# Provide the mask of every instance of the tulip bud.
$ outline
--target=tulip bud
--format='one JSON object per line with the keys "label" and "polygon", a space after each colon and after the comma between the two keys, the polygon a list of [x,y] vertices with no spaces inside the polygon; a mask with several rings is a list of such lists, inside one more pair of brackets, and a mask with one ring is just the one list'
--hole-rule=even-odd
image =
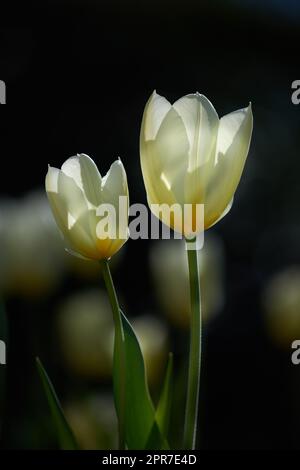
{"label": "tulip bud", "polygon": [[[219,119],[214,107],[206,97],[198,93],[184,96],[172,105],[164,98],[154,92],[145,107],[141,129],[140,142],[141,166],[149,204],[153,213],[174,230],[185,235],[196,234],[212,226],[224,216],[231,208],[233,197],[240,179],[248,152],[252,133],[253,121],[251,106],[231,113]],[[184,216],[183,222],[176,223],[176,217],[170,217],[170,211],[159,210],[158,205],[174,206],[179,205]],[[204,203],[204,222],[197,217],[197,206]],[[187,203],[193,209],[185,214],[184,207]]]}
{"label": "tulip bud", "polygon": [[[48,172],[46,176],[46,189],[50,205],[57,224],[61,231],[65,240],[67,251],[82,257],[95,260],[108,259],[118,251],[128,238],[128,190],[126,172],[120,160],[115,161],[104,178],[102,178],[93,160],[85,154],[80,154],[68,159],[62,166],[61,170],[49,166]],[[108,217],[105,212],[109,212]]]}

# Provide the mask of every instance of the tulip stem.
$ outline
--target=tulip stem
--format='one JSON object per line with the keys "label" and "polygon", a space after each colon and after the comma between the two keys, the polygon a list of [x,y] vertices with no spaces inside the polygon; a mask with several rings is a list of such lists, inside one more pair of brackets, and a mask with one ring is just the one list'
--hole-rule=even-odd
{"label": "tulip stem", "polygon": [[197,425],[199,393],[201,356],[201,310],[200,287],[200,282],[198,266],[197,250],[191,247],[190,243],[195,243],[195,240],[190,241],[186,239],[186,245],[188,260],[190,291],[191,313],[190,338],[189,364],[187,397],[185,415],[184,438],[184,449],[189,450],[195,450]]}
{"label": "tulip stem", "polygon": [[125,437],[124,433],[125,425],[125,341],[123,325],[120,310],[119,304],[116,292],[110,270],[109,265],[107,260],[101,260],[100,263],[103,277],[107,291],[112,310],[115,329],[115,350],[117,345],[120,352],[120,369],[121,373],[119,378],[120,396],[120,405],[118,408],[119,448],[119,450],[125,450]]}

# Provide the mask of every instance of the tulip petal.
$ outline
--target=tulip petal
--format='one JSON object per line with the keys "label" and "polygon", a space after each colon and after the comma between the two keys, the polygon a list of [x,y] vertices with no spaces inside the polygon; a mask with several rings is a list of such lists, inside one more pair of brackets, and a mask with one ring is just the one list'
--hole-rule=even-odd
{"label": "tulip petal", "polygon": [[247,108],[241,109],[228,114],[221,118],[218,133],[216,156],[217,161],[223,155],[229,154],[230,156],[237,153],[242,154],[241,157],[245,160],[247,156],[250,144],[253,125],[252,109],[251,103]]}
{"label": "tulip petal", "polygon": [[214,168],[208,185],[206,189],[205,202],[205,227],[207,228],[217,221],[227,207],[233,197],[241,177],[248,153],[252,134],[253,122],[251,104],[248,108],[236,111],[225,116],[220,120]]}
{"label": "tulip petal", "polygon": [[222,213],[217,220],[216,220],[211,224],[208,226],[211,227],[216,224],[224,217],[228,214],[232,207],[234,199],[234,196],[230,201],[226,208],[225,209]]}
{"label": "tulip petal", "polygon": [[88,155],[82,154],[77,154],[79,155],[69,158],[62,166],[62,170],[65,174],[74,179],[76,183],[83,192],[88,201],[94,206],[97,207],[101,202],[101,176],[99,172],[97,167],[94,162]]}
{"label": "tulip petal", "polygon": [[163,120],[166,115],[171,108],[171,104],[163,97],[159,95],[154,91],[147,103],[145,108],[143,120],[144,119],[143,137],[146,141],[150,140],[154,140],[160,127]]}
{"label": "tulip petal", "polygon": [[[75,220],[84,212],[88,211],[88,206],[87,201],[82,190],[78,186],[74,179],[72,177],[68,176],[62,171],[60,171],[58,177],[58,193],[62,200],[64,201],[65,205],[68,209],[68,211]],[[69,225],[68,222],[67,220],[67,225]]]}
{"label": "tulip petal", "polygon": [[118,252],[120,248],[124,245],[127,239],[117,239],[113,240],[109,239],[105,239],[103,240],[98,240],[97,243],[97,247],[99,255],[99,259],[108,259],[117,252]]}
{"label": "tulip petal", "polygon": [[[94,249],[94,245],[91,237],[88,231],[90,224],[89,220],[85,220],[82,227],[78,221],[82,222],[83,217],[89,216],[86,204],[83,196],[73,179],[65,175],[62,171],[52,167],[49,167],[46,177],[46,189],[48,198],[54,217],[61,232],[67,244],[69,244],[71,249],[86,256],[90,255]],[[76,208],[76,202],[81,201]],[[72,224],[69,224],[70,220],[72,220]]]}
{"label": "tulip petal", "polygon": [[117,159],[111,166],[105,177],[102,179],[102,200],[104,203],[113,205],[116,212],[116,233],[117,239],[121,238],[123,243],[128,237],[128,223],[129,201],[127,178],[124,167],[120,159]]}
{"label": "tulip petal", "polygon": [[64,202],[58,193],[58,182],[60,171],[56,168],[49,166],[48,171],[46,176],[45,185],[46,190],[48,199],[53,213],[53,215],[59,228],[63,234],[67,230],[68,226],[68,222],[67,210],[66,206]]}
{"label": "tulip petal", "polygon": [[68,247],[68,242],[65,238],[65,245],[66,243],[65,250],[68,254],[69,254],[78,258],[81,259],[89,261],[92,259],[90,258],[89,258],[75,251],[69,246]]}
{"label": "tulip petal", "polygon": [[72,248],[85,256],[89,256],[95,249],[96,230],[95,219],[95,210],[89,210],[86,199],[83,193],[76,183],[74,179],[66,175],[63,171],[57,170],[56,174],[57,180],[56,188],[58,193],[48,192],[49,200],[55,217],[66,239],[69,240]]}
{"label": "tulip petal", "polygon": [[148,202],[153,204],[162,203],[172,204],[183,200],[184,187],[182,175],[187,169],[188,162],[187,155],[189,144],[185,128],[182,120],[174,108],[170,108],[163,121],[156,136],[155,140],[146,142],[143,138],[143,127],[144,123],[142,124],[141,139],[140,145],[142,170],[147,192]]}
{"label": "tulip petal", "polygon": [[73,224],[68,231],[66,237],[69,243],[71,250],[76,252],[83,256],[88,258],[95,259],[100,258],[97,247],[96,240],[96,223],[95,210],[88,210],[81,213]]}
{"label": "tulip petal", "polygon": [[119,196],[128,196],[127,176],[123,165],[120,159],[113,162],[109,170],[105,176],[102,180],[102,202],[107,203],[113,204],[117,209],[119,202]]}
{"label": "tulip petal", "polygon": [[214,152],[219,122],[218,115],[210,101],[203,95],[197,93],[195,94],[190,94],[181,98],[173,104],[173,107],[181,117],[185,126],[186,131],[189,142],[189,160],[188,171],[191,172],[202,165],[211,157]]}
{"label": "tulip petal", "polygon": [[82,180],[81,175],[81,170],[79,161],[78,156],[73,156],[69,158],[62,164],[61,171],[70,178],[72,178],[80,189],[83,190]]}

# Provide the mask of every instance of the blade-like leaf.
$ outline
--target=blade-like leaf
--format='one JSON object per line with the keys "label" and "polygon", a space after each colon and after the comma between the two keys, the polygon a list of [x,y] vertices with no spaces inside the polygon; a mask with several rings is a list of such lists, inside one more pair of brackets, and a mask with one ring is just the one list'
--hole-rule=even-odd
{"label": "blade-like leaf", "polygon": [[167,436],[169,428],[170,417],[172,398],[172,385],[173,363],[173,355],[171,352],[169,356],[166,372],[163,386],[159,402],[157,407],[156,414],[156,420],[163,435]]}
{"label": "blade-like leaf", "polygon": [[[168,445],[161,433],[155,419],[155,410],[149,392],[146,377],[143,357],[139,343],[131,326],[125,316],[121,311],[125,342],[125,370],[122,371],[125,375],[125,440],[128,449],[145,449],[149,440],[151,434],[151,448],[156,449],[168,449]],[[120,359],[120,346],[116,340],[114,355],[114,391],[117,411],[118,411],[121,398],[119,384],[121,371],[120,371],[121,364]]]}
{"label": "blade-like leaf", "polygon": [[66,450],[74,450],[78,449],[78,446],[72,431],[66,419],[60,403],[57,396],[54,388],[39,358],[36,358],[36,362],[38,371],[45,391],[46,396],[50,409],[51,413],[57,432],[59,442],[61,449]]}

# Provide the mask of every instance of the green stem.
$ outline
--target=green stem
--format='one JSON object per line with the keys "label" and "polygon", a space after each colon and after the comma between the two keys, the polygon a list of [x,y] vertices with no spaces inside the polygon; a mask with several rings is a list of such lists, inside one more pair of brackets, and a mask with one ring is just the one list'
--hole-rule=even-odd
{"label": "green stem", "polygon": [[119,441],[119,450],[125,450],[125,438],[124,433],[125,425],[124,420],[125,422],[125,340],[122,320],[117,296],[107,260],[101,260],[100,263],[102,269],[102,273],[108,294],[112,310],[115,329],[115,346],[117,343],[120,351],[121,351],[120,358],[120,367],[121,375],[119,379],[120,393],[121,400],[118,412]]}
{"label": "green stem", "polygon": [[201,352],[201,311],[200,288],[200,284],[197,255],[197,250],[191,248],[188,243],[194,243],[195,240],[190,241],[186,240],[186,244],[188,260],[190,288],[191,312],[190,341],[188,384],[187,397],[185,415],[184,440],[184,449],[189,450],[195,449],[198,411],[199,392],[200,376]]}

